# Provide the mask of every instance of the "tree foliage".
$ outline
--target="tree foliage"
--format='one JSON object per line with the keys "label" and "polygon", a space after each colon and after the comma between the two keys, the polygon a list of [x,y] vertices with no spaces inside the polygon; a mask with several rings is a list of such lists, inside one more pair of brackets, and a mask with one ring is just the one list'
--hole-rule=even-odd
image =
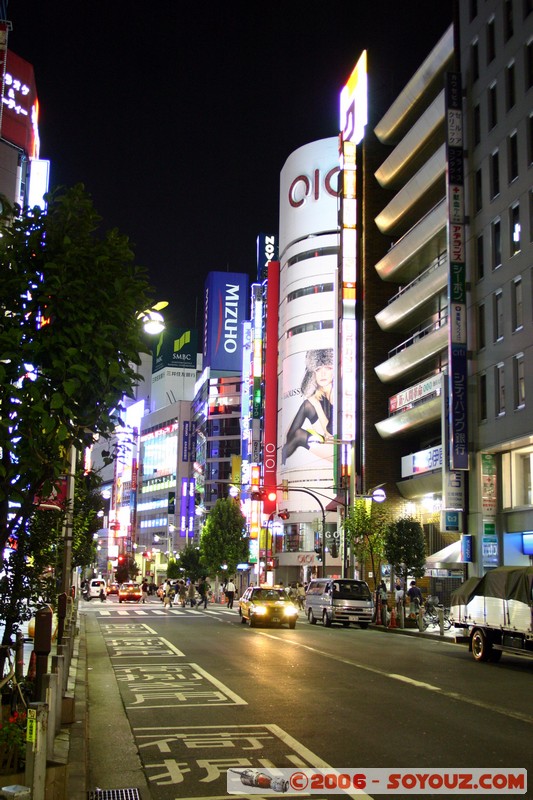
{"label": "tree foliage", "polygon": [[188,578],[195,582],[208,571],[207,567],[202,560],[200,550],[193,545],[189,545],[179,552],[179,557],[176,562],[179,572],[178,578]]}
{"label": "tree foliage", "polygon": [[60,189],[48,198],[48,210],[44,213],[38,208],[21,210],[4,202],[0,216],[0,261],[2,268],[0,295],[0,549],[4,547],[10,536],[22,534],[33,512],[34,495],[48,496],[67,467],[70,447],[75,446],[79,451],[92,442],[95,434],[110,435],[117,423],[122,395],[130,395],[138,378],[134,366],[140,362],[139,352],[146,351],[138,313],[150,304],[144,270],[136,266],[127,238],[113,230],[101,235],[99,229],[101,221],[82,185],[68,190]]}
{"label": "tree foliage", "polygon": [[235,573],[237,564],[248,560],[248,541],[245,537],[245,519],[236,500],[229,497],[218,500],[210,511],[201,535],[200,546],[201,558],[205,565],[207,573],[211,575],[223,576]]}
{"label": "tree foliage", "polygon": [[[4,563],[3,598],[10,594],[5,615],[4,642],[9,641],[18,613],[45,593],[41,580],[49,566],[57,567],[61,549],[62,514],[37,509],[36,497],[47,498],[58,488],[60,476],[68,473],[71,447],[80,453],[98,436],[109,437],[120,420],[122,396],[133,396],[141,352],[147,352],[139,314],[151,304],[145,271],[137,266],[127,238],[114,230],[102,232],[100,219],[82,185],[69,189],[60,188],[48,196],[47,210],[13,207],[2,197],[0,216],[0,262],[2,273],[0,284],[0,553],[8,543],[16,547]],[[96,509],[76,495],[73,535],[73,564],[91,562]]]}
{"label": "tree foliage", "polygon": [[358,562],[364,565],[368,560],[371,564],[375,587],[380,573],[381,565],[385,551],[385,538],[389,517],[388,510],[386,504],[376,503],[369,499],[360,498],[355,500],[353,507],[349,511],[343,525],[348,543],[352,548]]}
{"label": "tree foliage", "polygon": [[412,517],[403,517],[389,524],[386,534],[385,545],[385,554],[388,561],[393,567],[395,575],[405,580],[410,575],[419,578],[424,576],[425,572],[426,553],[423,529],[419,521]]}

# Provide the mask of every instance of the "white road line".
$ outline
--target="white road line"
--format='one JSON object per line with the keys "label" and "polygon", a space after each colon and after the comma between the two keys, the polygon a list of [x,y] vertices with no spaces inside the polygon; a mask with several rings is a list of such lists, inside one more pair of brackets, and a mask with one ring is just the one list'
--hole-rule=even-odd
{"label": "white road line", "polygon": [[343,663],[364,671],[394,680],[410,684],[416,687],[472,706],[500,714],[506,717],[519,720],[528,724],[533,724],[533,717],[518,711],[512,711],[504,707],[499,707],[453,691],[445,690],[437,686],[415,680],[406,676],[362,664],[343,657],[328,653],[313,647],[294,640],[290,640],[256,629],[254,633],[292,644],[335,661]]}

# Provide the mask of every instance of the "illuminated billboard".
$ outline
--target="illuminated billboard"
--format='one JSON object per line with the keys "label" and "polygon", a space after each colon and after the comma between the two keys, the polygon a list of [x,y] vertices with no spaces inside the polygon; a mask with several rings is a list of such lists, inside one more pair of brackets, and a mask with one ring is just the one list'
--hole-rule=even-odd
{"label": "illuminated billboard", "polygon": [[19,147],[31,158],[38,158],[40,146],[38,128],[39,105],[37,96],[33,65],[29,63],[8,49],[2,99],[1,137],[11,143]]}
{"label": "illuminated billboard", "polygon": [[197,362],[198,338],[196,329],[167,328],[161,333],[153,350],[152,372],[154,373],[165,368],[179,367],[196,370]]}
{"label": "illuminated billboard", "polygon": [[205,286],[204,360],[202,365],[218,371],[240,373],[242,366],[243,338],[243,322],[247,319],[249,278],[245,273],[211,272],[207,278]]}

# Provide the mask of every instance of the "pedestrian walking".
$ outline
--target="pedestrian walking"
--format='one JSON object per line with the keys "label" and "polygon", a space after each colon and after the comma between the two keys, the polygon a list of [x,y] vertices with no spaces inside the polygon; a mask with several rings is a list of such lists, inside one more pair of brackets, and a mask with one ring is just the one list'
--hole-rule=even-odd
{"label": "pedestrian walking", "polygon": [[146,581],[146,580],[142,582],[141,589],[141,602],[142,604],[146,604],[148,595],[148,585]]}
{"label": "pedestrian walking", "polygon": [[164,608],[168,608],[172,607],[172,587],[170,582],[168,578],[164,585],[163,594],[163,604]]}
{"label": "pedestrian walking", "polygon": [[225,587],[225,594],[227,602],[227,607],[232,610],[236,589],[236,587],[231,577],[230,577]]}
{"label": "pedestrian walking", "polygon": [[298,606],[300,610],[304,610],[305,606],[305,596],[306,594],[304,585],[298,582],[297,585],[297,600]]}
{"label": "pedestrian walking", "polygon": [[203,576],[198,586],[198,591],[200,595],[200,604],[204,603],[203,604],[204,609],[206,609],[208,600],[208,594],[210,590],[210,585],[207,581],[207,576]]}
{"label": "pedestrian walking", "polygon": [[179,602],[182,608],[186,607],[187,597],[187,588],[185,584],[184,580],[180,580],[178,586],[178,594]]}
{"label": "pedestrian walking", "polygon": [[191,579],[188,584],[187,595],[187,599],[192,609],[196,604],[196,587],[193,581]]}
{"label": "pedestrian walking", "polygon": [[410,608],[409,613],[412,618],[416,617],[423,602],[422,594],[420,588],[416,585],[416,581],[412,580],[410,584],[410,588],[407,592],[408,600],[409,598]]}
{"label": "pedestrian walking", "polygon": [[388,593],[386,585],[384,580],[382,579],[379,585],[377,591],[381,609],[381,621],[384,626],[388,626]]}

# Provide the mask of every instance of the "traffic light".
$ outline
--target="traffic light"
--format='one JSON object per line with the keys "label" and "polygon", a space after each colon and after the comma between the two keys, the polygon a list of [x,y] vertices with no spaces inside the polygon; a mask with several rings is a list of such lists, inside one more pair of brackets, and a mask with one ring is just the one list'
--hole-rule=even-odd
{"label": "traffic light", "polygon": [[283,520],[288,520],[290,517],[290,512],[286,510],[280,510],[278,514],[279,518]]}
{"label": "traffic light", "polygon": [[339,552],[339,548],[338,543],[334,541],[331,546],[331,554],[333,558],[337,558]]}
{"label": "traffic light", "polygon": [[121,565],[125,564],[126,560],[126,556],[124,555],[119,555],[118,558],[118,564]]}
{"label": "traffic light", "polygon": [[314,549],[317,557],[317,561],[320,562],[322,561],[322,548],[319,544],[317,547],[316,545]]}
{"label": "traffic light", "polygon": [[256,501],[263,501],[266,496],[266,490],[262,487],[252,487],[250,494],[251,500]]}

